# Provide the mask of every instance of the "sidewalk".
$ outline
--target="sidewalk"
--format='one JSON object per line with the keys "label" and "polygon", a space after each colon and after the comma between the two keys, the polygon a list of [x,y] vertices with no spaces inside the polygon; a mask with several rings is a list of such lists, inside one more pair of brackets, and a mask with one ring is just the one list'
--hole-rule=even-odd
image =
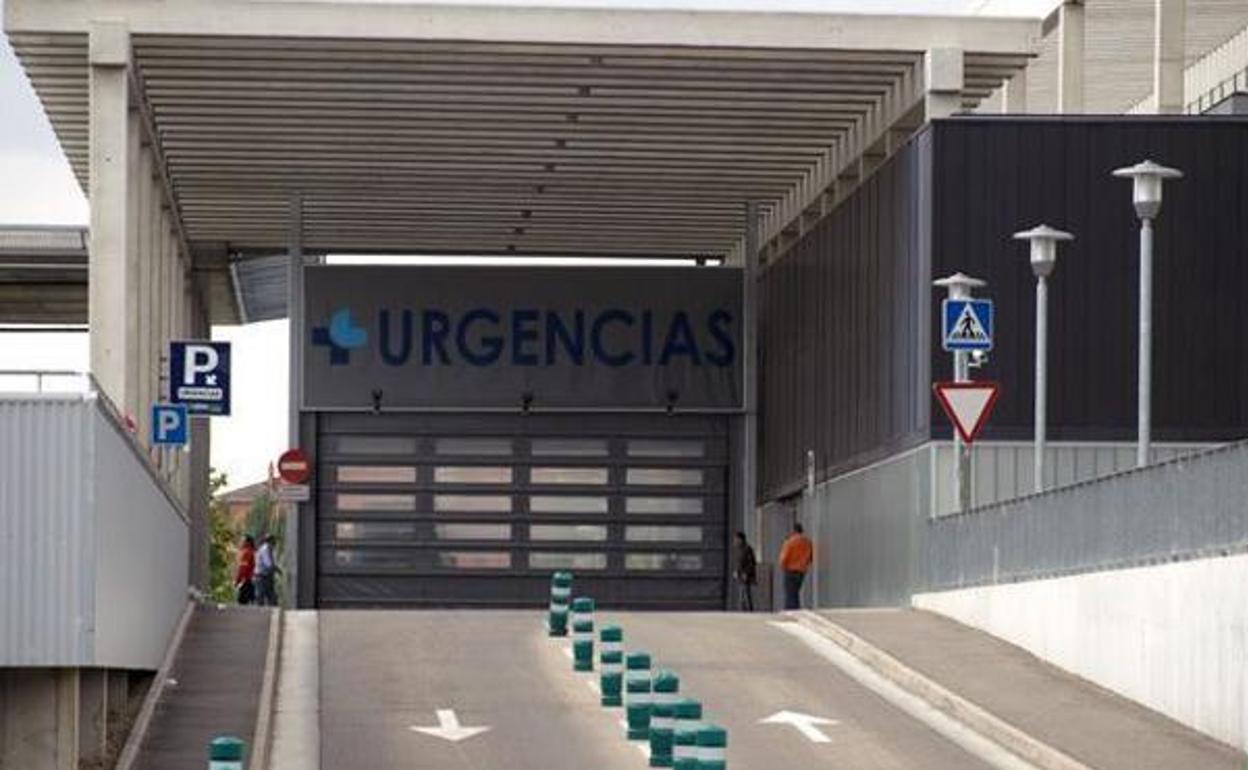
{"label": "sidewalk", "polygon": [[250,751],[264,676],[269,639],[271,611],[257,608],[228,608],[221,611],[210,605],[198,608],[191,620],[169,676],[176,684],[168,683],[160,697],[145,740],[134,765],[134,770],[202,770],[207,766],[208,744],[216,736],[231,735],[247,742]]}
{"label": "sidewalk", "polygon": [[884,652],[916,672],[1031,736],[1095,770],[1243,770],[1245,755],[1161,715],[1041,661],[1018,647],[934,614],[914,609],[819,611],[819,615]]}

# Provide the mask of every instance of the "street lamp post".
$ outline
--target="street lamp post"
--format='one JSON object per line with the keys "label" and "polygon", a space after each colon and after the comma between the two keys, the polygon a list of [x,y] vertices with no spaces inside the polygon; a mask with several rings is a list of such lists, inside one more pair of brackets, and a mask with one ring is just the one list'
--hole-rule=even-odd
{"label": "street lamp post", "polygon": [[1030,263],[1036,278],[1036,346],[1034,412],[1034,490],[1038,493],[1044,490],[1044,476],[1047,415],[1047,356],[1048,278],[1055,267],[1057,259],[1057,242],[1073,240],[1073,235],[1042,224],[1032,229],[1015,233],[1013,238],[1030,242]]}
{"label": "street lamp post", "polygon": [[1113,176],[1133,179],[1133,201],[1137,215],[1141,221],[1140,238],[1139,350],[1138,357],[1138,427],[1137,468],[1148,464],[1150,457],[1151,433],[1151,348],[1152,324],[1153,220],[1159,212],[1162,201],[1163,180],[1182,178],[1182,171],[1158,165],[1149,159],[1133,166],[1116,169]]}
{"label": "street lamp post", "polygon": [[[954,434],[955,456],[955,487],[959,511],[965,511],[971,508],[969,448],[961,439],[955,429]],[[950,276],[934,281],[933,286],[947,289],[947,298],[951,300],[967,300],[972,298],[971,289],[987,286],[987,282],[959,272]],[[954,365],[954,382],[969,382],[969,352],[964,350],[953,351]]]}

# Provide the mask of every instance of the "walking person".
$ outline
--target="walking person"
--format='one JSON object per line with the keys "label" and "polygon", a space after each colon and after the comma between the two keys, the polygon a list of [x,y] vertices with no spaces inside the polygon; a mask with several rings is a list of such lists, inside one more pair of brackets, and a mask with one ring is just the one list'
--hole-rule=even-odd
{"label": "walking person", "polygon": [[749,544],[744,532],[738,531],[736,535],[736,569],[734,575],[739,587],[741,608],[747,612],[754,612],[753,587],[757,581],[757,562],[754,550]]}
{"label": "walking person", "polygon": [[813,544],[805,534],[801,523],[795,523],[791,534],[783,543],[779,558],[779,565],[783,572],[786,610],[800,609],[801,602],[800,593],[807,572],[813,561]]}
{"label": "walking person", "polygon": [[234,581],[237,603],[241,605],[249,605],[254,602],[255,594],[254,581],[256,561],[256,548],[254,538],[250,535],[245,535],[238,556],[238,564]]}
{"label": "walking person", "polygon": [[255,582],[257,603],[262,606],[277,606],[278,602],[276,590],[276,576],[281,570],[277,565],[274,551],[276,540],[275,535],[267,534],[262,539],[262,543],[257,553]]}

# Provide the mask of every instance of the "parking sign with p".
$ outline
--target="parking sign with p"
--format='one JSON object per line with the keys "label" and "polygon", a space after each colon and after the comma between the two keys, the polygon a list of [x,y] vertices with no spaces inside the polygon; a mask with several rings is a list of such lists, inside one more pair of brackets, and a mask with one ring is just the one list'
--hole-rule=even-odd
{"label": "parking sign with p", "polygon": [[169,370],[170,383],[169,394],[171,403],[184,405],[192,415],[217,415],[224,416],[230,414],[230,342],[192,341],[176,341],[170,343]]}
{"label": "parking sign with p", "polygon": [[186,407],[181,405],[163,404],[154,404],[152,412],[152,444],[158,446],[185,446],[189,439],[189,415]]}

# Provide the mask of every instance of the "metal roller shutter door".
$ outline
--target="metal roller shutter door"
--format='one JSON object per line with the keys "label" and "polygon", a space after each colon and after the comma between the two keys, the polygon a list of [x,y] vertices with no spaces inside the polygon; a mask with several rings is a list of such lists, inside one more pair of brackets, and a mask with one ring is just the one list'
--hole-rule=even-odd
{"label": "metal roller shutter door", "polygon": [[607,607],[722,609],[725,603],[728,468],[727,419],[707,416],[567,415],[395,415],[325,414],[318,419],[318,603],[322,606],[539,606],[547,603],[550,572],[568,568],[577,575],[577,590],[594,596]]}

